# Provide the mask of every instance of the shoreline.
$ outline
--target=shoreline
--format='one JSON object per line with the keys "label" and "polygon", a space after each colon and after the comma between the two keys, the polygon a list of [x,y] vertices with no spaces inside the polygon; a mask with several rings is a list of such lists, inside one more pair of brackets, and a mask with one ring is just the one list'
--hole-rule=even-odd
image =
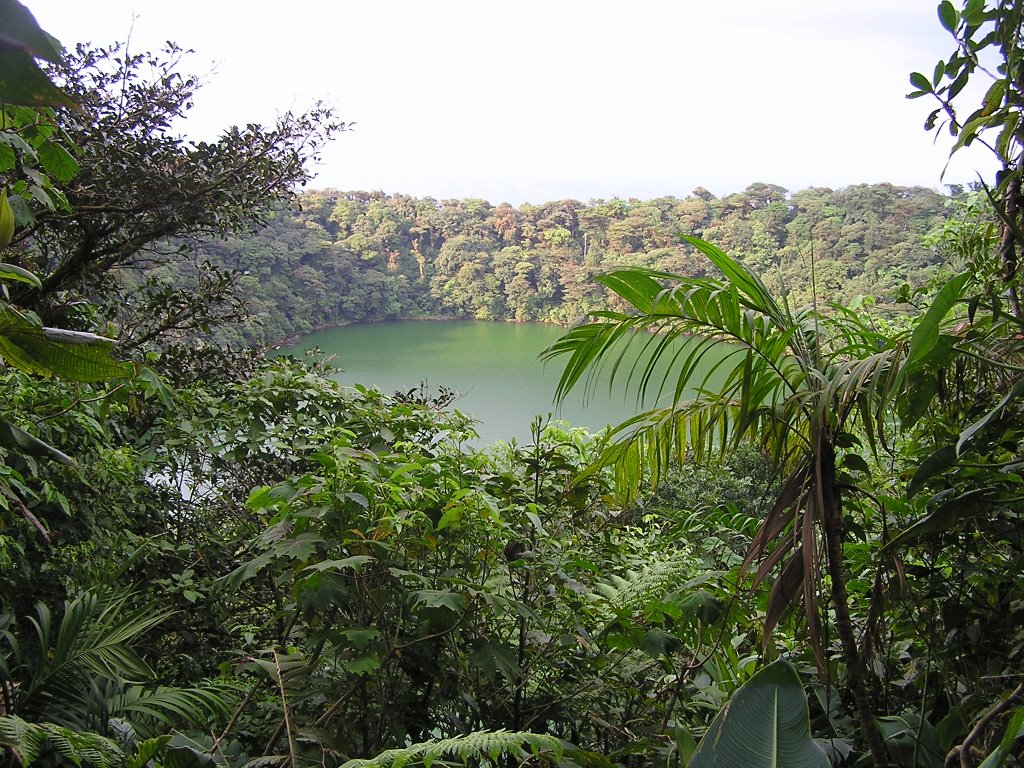
{"label": "shoreline", "polygon": [[302,339],[312,334],[357,325],[371,325],[398,322],[458,322],[467,321],[523,325],[528,324],[534,324],[554,326],[568,329],[573,326],[555,322],[540,320],[518,320],[514,319],[500,320],[490,320],[473,317],[427,316],[425,317],[400,317],[370,320],[347,321],[315,326],[307,332],[264,344],[266,351],[279,350],[283,347],[292,346]]}

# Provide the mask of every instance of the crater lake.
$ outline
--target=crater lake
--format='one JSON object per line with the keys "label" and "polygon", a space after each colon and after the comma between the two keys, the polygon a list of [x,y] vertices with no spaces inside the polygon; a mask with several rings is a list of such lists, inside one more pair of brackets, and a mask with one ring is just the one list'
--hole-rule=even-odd
{"label": "crater lake", "polygon": [[585,399],[581,386],[558,408],[552,400],[566,357],[543,364],[538,355],[567,330],[561,327],[534,323],[506,323],[468,320],[446,321],[398,321],[350,325],[312,333],[281,351],[298,355],[317,348],[338,368],[337,379],[348,387],[358,384],[379,389],[387,394],[414,389],[424,382],[435,395],[440,385],[461,393],[453,407],[480,420],[476,427],[481,443],[515,439],[522,443],[530,441],[530,426],[535,417],[561,419],[593,431],[619,423],[637,413],[635,391],[625,391],[625,376],[609,394],[607,380]]}

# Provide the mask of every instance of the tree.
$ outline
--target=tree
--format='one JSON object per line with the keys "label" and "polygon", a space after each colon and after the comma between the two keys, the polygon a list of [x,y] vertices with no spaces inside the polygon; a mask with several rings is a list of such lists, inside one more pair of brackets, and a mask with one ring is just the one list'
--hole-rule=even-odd
{"label": "tree", "polygon": [[[886,407],[895,401],[910,375],[929,364],[941,322],[966,283],[966,274],[952,280],[911,337],[880,335],[854,312],[833,306],[834,315],[812,310],[792,311],[785,300],[777,301],[756,275],[712,245],[695,238],[684,238],[712,260],[724,278],[692,278],[648,270],[621,270],[597,279],[631,304],[631,313],[598,312],[595,320],[571,330],[545,352],[546,359],[569,355],[557,389],[559,399],[603,365],[610,366],[612,380],[623,377],[644,396],[650,387],[669,397],[669,404],[646,412],[616,427],[597,467],[614,465],[619,488],[630,498],[648,476],[655,483],[675,465],[752,440],[773,456],[784,472],[780,493],[749,548],[747,564],[759,563],[754,582],[765,580],[780,563],[782,569],[772,585],[765,622],[766,638],[792,601],[801,601],[821,674],[828,669],[820,641],[818,598],[820,561],[824,559],[848,683],[856,704],[865,740],[878,767],[886,764],[885,748],[874,720],[865,678],[867,665],[860,654],[849,603],[843,548],[848,516],[861,492],[854,479],[868,466],[856,450],[864,440],[871,444],[888,429]],[[626,346],[641,346],[643,358],[631,368],[620,369]],[[722,357],[722,346],[728,349],[723,363],[707,364]]]}
{"label": "tree", "polygon": [[[244,231],[264,221],[278,202],[311,177],[308,167],[325,141],[345,126],[320,104],[305,114],[284,113],[271,128],[255,125],[228,128],[216,142],[193,142],[175,133],[175,123],[187,114],[200,79],[181,72],[185,51],[171,44],[159,54],[130,54],[119,45],[91,50],[81,46],[53,71],[56,80],[79,104],[79,111],[62,113],[59,124],[74,145],[79,173],[60,179],[60,191],[69,205],[35,213],[19,234],[22,264],[41,274],[41,285],[18,287],[14,298],[46,316],[66,315],[70,297],[107,298],[105,312],[122,322],[127,314],[150,315],[149,334],[178,328],[229,293],[230,282],[197,280],[179,289],[179,301],[168,301],[160,286],[134,291],[130,302],[118,293],[117,269],[147,268],[184,257],[197,239],[219,237]],[[210,288],[198,300],[183,301],[198,288]]]}
{"label": "tree", "polygon": [[[940,105],[926,117],[926,130],[947,128],[956,139],[949,156],[977,142],[990,150],[1001,166],[992,189],[983,183],[1001,224],[1000,255],[1007,302],[1014,315],[1021,317],[1020,301],[1014,283],[1021,251],[1024,246],[1024,203],[1021,186],[1024,181],[1024,124],[1021,113],[1024,102],[1024,47],[1022,41],[1024,6],[1015,0],[966,0],[959,11],[949,0],[942,0],[938,7],[939,22],[953,36],[956,47],[949,57],[936,62],[931,78],[917,71],[909,75],[913,90],[907,98],[934,97]],[[973,108],[965,119],[958,100],[969,82],[983,76],[990,81],[981,103]],[[993,68],[988,65],[988,57],[994,55],[999,65]]]}

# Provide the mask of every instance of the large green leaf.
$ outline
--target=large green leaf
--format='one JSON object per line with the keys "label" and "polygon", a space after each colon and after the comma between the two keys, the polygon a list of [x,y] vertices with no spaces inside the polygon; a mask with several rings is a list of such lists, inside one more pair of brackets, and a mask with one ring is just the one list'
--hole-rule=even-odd
{"label": "large green leaf", "polygon": [[74,465],[74,460],[56,448],[41,440],[4,419],[0,418],[0,445],[23,454],[48,458],[69,466]]}
{"label": "large green leaf", "polygon": [[1008,404],[1020,396],[1024,390],[1024,381],[1016,383],[1006,394],[995,407],[988,412],[981,418],[964,429],[959,436],[955,451],[957,457],[961,456],[977,435],[991,423],[998,419]]}
{"label": "large green leaf", "polygon": [[113,340],[90,333],[43,327],[36,318],[22,313],[7,303],[0,303],[0,356],[13,366],[30,373],[59,376],[70,380],[87,382],[130,376],[133,370],[131,365],[119,362],[112,356]]}
{"label": "large green leaf", "polygon": [[903,369],[909,372],[919,367],[938,342],[942,324],[954,306],[962,297],[964,288],[972,276],[970,272],[964,272],[949,280],[936,296],[933,302],[912,333],[908,354]]}
{"label": "large green leaf", "polygon": [[40,27],[30,10],[17,0],[0,0],[0,47],[7,49],[16,50],[47,60],[53,63],[59,63],[61,59],[61,51],[58,43]]}
{"label": "large green leaf", "polygon": [[0,98],[9,103],[34,107],[61,106],[74,108],[77,106],[68,95],[54,85],[36,63],[31,55],[20,50],[0,48]]}
{"label": "large green leaf", "polygon": [[779,660],[759,671],[739,689],[717,715],[699,745],[690,764],[692,768],[829,768],[829,762],[823,750],[811,737],[806,697],[795,667],[785,660]]}

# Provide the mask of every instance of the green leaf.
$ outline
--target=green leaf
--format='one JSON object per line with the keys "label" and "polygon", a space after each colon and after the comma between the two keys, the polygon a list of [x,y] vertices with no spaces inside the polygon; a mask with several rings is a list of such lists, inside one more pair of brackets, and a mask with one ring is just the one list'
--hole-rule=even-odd
{"label": "green leaf", "polygon": [[14,212],[7,194],[6,189],[0,189],[0,249],[6,248],[12,241],[15,229],[16,221]]}
{"label": "green leaf", "polygon": [[968,25],[976,27],[984,23],[985,9],[985,4],[984,0],[967,0],[963,12],[963,17]]}
{"label": "green leaf", "polygon": [[45,172],[65,183],[71,181],[80,169],[79,163],[69,151],[58,143],[53,141],[45,141],[37,150],[40,164]]}
{"label": "green leaf", "polygon": [[690,768],[806,768],[829,768],[830,764],[823,750],[811,738],[807,701],[795,667],[787,661],[779,660],[762,669],[740,687],[714,719],[696,750]]}
{"label": "green leaf", "polygon": [[519,680],[521,672],[516,652],[514,648],[504,642],[492,640],[486,640],[478,644],[471,657],[472,661],[485,675],[489,680],[496,681],[499,675],[511,682]]}
{"label": "green leaf", "polygon": [[956,445],[956,455],[960,457],[976,436],[980,432],[999,417],[1010,402],[1020,396],[1024,388],[1024,381],[1018,381],[1007,393],[996,406],[975,422],[962,431]]}
{"label": "green leaf", "polygon": [[4,419],[0,418],[0,444],[7,448],[23,454],[48,458],[69,466],[74,466],[74,460],[70,457],[47,443],[35,437]]}
{"label": "green leaf", "polygon": [[952,3],[947,0],[943,0],[938,7],[938,15],[940,22],[945,29],[951,33],[955,33],[959,20],[959,15]]}
{"label": "green leaf", "polygon": [[365,654],[343,662],[345,670],[355,675],[370,674],[380,668],[380,659],[378,655],[374,654]]}
{"label": "green leaf", "polygon": [[42,29],[29,9],[16,0],[4,0],[0,5],[0,48],[19,50],[27,54],[56,63],[61,62],[61,53],[58,42]]}
{"label": "green leaf", "polygon": [[148,763],[165,749],[172,739],[172,735],[163,735],[158,737],[145,740],[137,745],[136,754],[125,764],[124,768],[144,768]]}
{"label": "green leaf", "polygon": [[945,67],[944,63],[941,59],[935,66],[932,78],[932,86],[937,87],[945,73]]}
{"label": "green leaf", "polygon": [[456,614],[460,613],[465,607],[468,599],[464,595],[448,590],[435,590],[425,589],[411,592],[414,607],[421,606],[429,608],[441,608],[446,609]]}
{"label": "green leaf", "polygon": [[909,482],[906,491],[908,497],[914,496],[923,486],[927,480],[944,471],[955,464],[958,456],[957,450],[951,445],[947,445],[938,449],[922,462]]}
{"label": "green leaf", "polygon": [[130,376],[133,370],[131,365],[118,362],[111,354],[114,340],[88,333],[41,327],[37,318],[20,312],[8,304],[0,302],[0,356],[16,367],[29,373],[44,375],[54,375],[74,381],[96,381]]}
{"label": "green leaf", "polygon": [[348,641],[358,650],[362,650],[373,640],[379,638],[381,634],[379,629],[372,627],[368,628],[362,627],[353,627],[340,632],[340,635]]}
{"label": "green leaf", "polygon": [[924,75],[918,72],[913,72],[910,76],[910,82],[917,89],[926,93],[931,93],[933,90],[930,80]]}
{"label": "green leaf", "polygon": [[168,748],[163,757],[162,764],[163,768],[216,768],[217,762],[213,757],[189,746],[173,746]]}
{"label": "green leaf", "polygon": [[654,659],[659,659],[669,655],[675,651],[681,644],[680,640],[674,636],[658,628],[651,628],[644,636],[641,641],[641,649],[649,656]]}
{"label": "green leaf", "polygon": [[865,473],[870,473],[870,467],[864,458],[858,454],[850,453],[843,458],[843,466],[852,471],[857,471]]}
{"label": "green leaf", "polygon": [[937,374],[918,371],[910,374],[904,392],[899,395],[896,405],[898,414],[904,429],[910,429],[925,413],[938,392]]}
{"label": "green leaf", "polygon": [[998,746],[984,761],[978,768],[1001,768],[1006,762],[1007,758],[1012,756],[1017,739],[1024,737],[1024,707],[1018,707],[1014,712]]}
{"label": "green leaf", "polygon": [[943,768],[945,754],[940,749],[936,729],[927,721],[912,712],[897,716],[887,716],[878,718],[877,723],[888,753],[894,765],[903,766],[914,766],[918,768]]}
{"label": "green leaf", "polygon": [[683,236],[682,239],[697,248],[708,257],[723,274],[730,284],[748,298],[745,304],[774,318],[779,317],[779,308],[775,300],[758,276],[723,251],[708,242],[692,236]]}
{"label": "green leaf", "polygon": [[948,281],[938,293],[927,311],[913,331],[907,357],[903,367],[906,372],[914,370],[933,349],[939,340],[941,325],[954,306],[961,298],[965,287],[973,275],[969,272],[964,272]]}
{"label": "green leaf", "polygon": [[78,109],[76,103],[66,94],[54,85],[36,63],[30,54],[15,49],[0,49],[0,100],[13,104],[35,107],[60,106]]}
{"label": "green leaf", "polygon": [[133,380],[133,387],[142,392],[144,397],[154,396],[168,409],[174,405],[174,391],[154,369],[144,365],[140,365]]}
{"label": "green leaf", "polygon": [[217,580],[231,590],[238,588],[243,582],[258,575],[262,570],[276,560],[274,552],[268,550],[263,552],[256,557],[244,563],[226,575]]}
{"label": "green leaf", "polygon": [[358,571],[363,565],[374,560],[374,557],[366,555],[355,555],[341,559],[324,561],[311,565],[304,569],[306,571],[317,571],[319,572],[330,571],[334,572],[346,570]]}
{"label": "green leaf", "polygon": [[894,548],[911,543],[924,536],[946,531],[953,527],[960,519],[978,514],[983,508],[982,502],[990,495],[990,488],[974,488],[942,503],[931,513],[919,520],[896,536],[886,544],[884,548]]}
{"label": "green leaf", "polygon": [[32,272],[16,265],[0,262],[0,281],[9,280],[26,283],[40,289],[42,288],[42,283],[38,276]]}

